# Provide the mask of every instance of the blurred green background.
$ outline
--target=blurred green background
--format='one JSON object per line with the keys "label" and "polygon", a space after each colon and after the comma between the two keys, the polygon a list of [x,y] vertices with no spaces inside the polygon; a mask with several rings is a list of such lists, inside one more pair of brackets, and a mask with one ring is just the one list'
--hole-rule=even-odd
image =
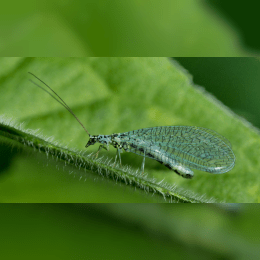
{"label": "blurred green background", "polygon": [[129,1],[114,0],[110,1],[101,0],[97,1],[90,0],[86,1],[77,0],[71,1],[55,1],[47,0],[36,5],[32,0],[18,2],[14,5],[12,1],[4,1],[0,11],[0,56],[64,56],[68,57],[77,56],[125,56],[196,57],[231,57],[259,55],[258,25],[257,16],[257,9],[252,5],[235,3],[224,1],[209,1],[197,0],[173,1],[169,0],[161,1],[141,1],[137,0]]}
{"label": "blurred green background", "polygon": [[260,245],[259,234],[259,214],[260,209],[258,205],[226,205],[221,207],[216,205],[192,205],[126,204],[62,204],[49,205],[45,204],[31,205],[2,205],[0,209],[1,233],[1,255],[3,259],[15,259],[19,254],[19,259],[148,259],[239,259],[259,259],[259,249]]}

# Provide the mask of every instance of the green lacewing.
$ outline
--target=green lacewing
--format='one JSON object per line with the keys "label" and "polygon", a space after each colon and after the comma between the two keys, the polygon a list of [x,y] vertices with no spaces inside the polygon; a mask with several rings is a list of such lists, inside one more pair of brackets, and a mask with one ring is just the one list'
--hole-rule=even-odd
{"label": "green lacewing", "polygon": [[69,111],[80,124],[89,136],[89,140],[85,147],[99,143],[101,144],[96,154],[96,157],[102,148],[108,150],[110,145],[116,148],[120,163],[121,165],[121,154],[123,149],[126,152],[131,152],[143,156],[143,160],[141,168],[144,172],[145,157],[153,159],[164,165],[179,175],[185,178],[191,178],[195,175],[191,169],[195,169],[216,174],[224,173],[229,171],[235,166],[235,156],[232,150],[230,142],[224,137],[212,130],[200,127],[192,126],[164,126],[145,128],[122,133],[115,133],[111,135],[90,135],[82,123],[60,96],[50,87],[44,82],[32,73],[28,72],[46,86],[51,92],[31,80],[30,81],[53,97],[58,102]]}

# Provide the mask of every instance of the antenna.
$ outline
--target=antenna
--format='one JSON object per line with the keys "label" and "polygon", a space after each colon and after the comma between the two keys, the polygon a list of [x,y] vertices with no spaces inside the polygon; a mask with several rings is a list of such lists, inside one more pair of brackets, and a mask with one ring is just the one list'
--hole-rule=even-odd
{"label": "antenna", "polygon": [[[51,96],[64,107],[69,111],[80,124],[90,137],[90,135],[89,133],[86,129],[82,123],[74,113],[71,109],[59,95],[50,87],[44,82],[35,75],[33,73],[29,72],[28,73],[30,74],[40,81],[41,82],[52,91],[52,93],[47,90],[36,83],[32,80],[28,80],[31,82],[35,85],[40,88],[46,92]],[[53,92],[54,94],[54,95],[52,94]]]}

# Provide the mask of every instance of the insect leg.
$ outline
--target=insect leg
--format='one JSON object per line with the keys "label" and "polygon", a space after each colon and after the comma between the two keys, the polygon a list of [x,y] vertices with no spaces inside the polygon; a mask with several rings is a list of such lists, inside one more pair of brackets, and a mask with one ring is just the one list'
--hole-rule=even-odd
{"label": "insect leg", "polygon": [[115,166],[117,158],[117,154],[116,153],[115,161],[113,165],[113,168]]}
{"label": "insect leg", "polygon": [[103,143],[102,145],[100,145],[98,150],[96,154],[94,154],[95,156],[95,160],[97,158],[99,153],[102,148],[106,149],[107,151],[107,149],[104,145]]}
{"label": "insect leg", "polygon": [[117,157],[118,155],[120,164],[121,166],[121,161],[120,150],[121,149],[117,148],[117,153],[115,159],[115,161],[113,167],[114,167],[116,163]]}
{"label": "insect leg", "polygon": [[119,148],[117,149],[119,158],[120,166],[121,164],[121,154],[120,156],[121,150]]}
{"label": "insect leg", "polygon": [[142,165],[141,167],[142,173],[144,173],[145,159],[145,151],[144,154]]}

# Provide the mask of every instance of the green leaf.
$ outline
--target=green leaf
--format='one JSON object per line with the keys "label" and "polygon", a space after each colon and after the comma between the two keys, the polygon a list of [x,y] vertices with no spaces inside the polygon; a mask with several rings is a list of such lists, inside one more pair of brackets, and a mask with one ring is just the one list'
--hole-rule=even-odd
{"label": "green leaf", "polygon": [[[166,58],[71,58],[61,59],[33,58],[19,59],[7,58],[0,60],[1,67],[6,67],[0,78],[1,83],[0,96],[0,113],[5,115],[1,120],[1,134],[4,145],[16,146],[25,151],[31,150],[29,157],[35,162],[40,155],[41,167],[37,168],[45,174],[36,174],[36,167],[32,167],[33,174],[27,173],[26,181],[20,183],[21,175],[17,174],[17,162],[12,165],[4,176],[4,182],[1,183],[0,196],[4,201],[21,201],[19,194],[23,193],[23,201],[83,201],[87,202],[118,201],[126,196],[125,201],[131,201],[131,197],[135,194],[133,201],[161,201],[166,197],[166,201],[185,202],[210,202],[215,201],[238,202],[257,202],[259,198],[259,164],[256,151],[259,150],[259,134],[254,128],[233,113],[201,88],[193,85],[190,75],[177,64]],[[31,78],[27,71],[32,72],[52,87],[65,101],[79,118],[91,134],[113,134],[148,127],[164,125],[192,125],[205,127],[216,131],[227,138],[231,143],[237,159],[234,169],[224,174],[212,174],[196,171],[193,179],[189,180],[180,177],[154,160],[146,159],[145,174],[140,173],[142,157],[128,153],[122,154],[122,167],[112,165],[117,151],[111,147],[110,151],[101,150],[97,161],[87,154],[97,151],[98,145],[88,148],[85,154],[81,153],[88,140],[88,136],[74,118],[57,102],[27,80]],[[69,180],[66,184],[73,196],[61,196],[59,190],[65,187],[60,182],[68,177],[71,171],[76,175],[71,188]],[[79,181],[86,179],[99,180],[91,187],[96,195],[85,194],[82,199],[83,190],[89,188],[89,181]],[[56,179],[51,154],[57,161],[57,167],[64,168],[64,172],[57,170]],[[28,187],[27,181],[34,175],[34,182],[30,182],[31,190],[26,194]],[[51,196],[46,195],[46,188],[51,185]],[[50,180],[41,185],[38,180],[46,178]],[[25,155],[14,157],[20,162]],[[12,195],[14,182],[17,196]],[[27,161],[25,169],[34,163]],[[9,123],[9,118],[13,118],[13,122]],[[23,123],[22,128],[16,123]],[[125,192],[125,185],[130,192]],[[39,150],[45,153],[38,155]],[[98,196],[101,190],[102,195]]]}

